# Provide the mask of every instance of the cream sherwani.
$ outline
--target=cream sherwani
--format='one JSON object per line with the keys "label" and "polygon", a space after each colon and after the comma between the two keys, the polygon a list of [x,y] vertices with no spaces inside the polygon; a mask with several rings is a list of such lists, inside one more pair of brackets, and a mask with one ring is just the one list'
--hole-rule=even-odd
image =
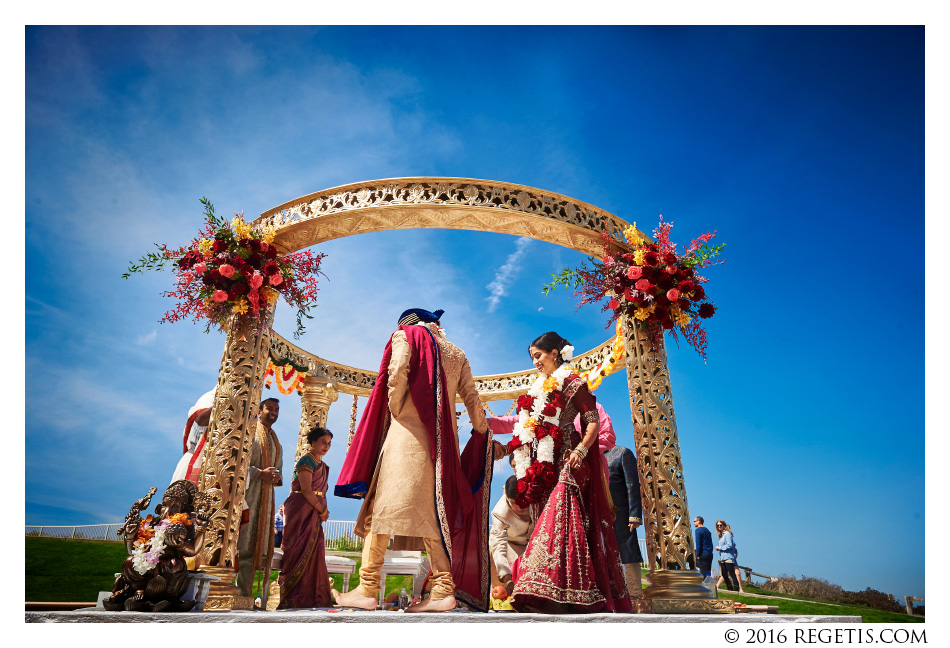
{"label": "cream sherwani", "polygon": [[[431,456],[428,435],[409,393],[408,384],[411,350],[404,332],[396,331],[392,337],[392,354],[388,369],[388,407],[392,417],[373,479],[356,522],[356,533],[365,536],[359,591],[364,596],[376,596],[379,590],[380,571],[390,535],[423,539],[432,567],[432,598],[451,596],[454,591],[449,559],[442,545],[435,504],[435,465]],[[420,324],[435,334],[446,382],[446,396],[454,405],[456,393],[462,399],[475,430],[486,433],[488,427],[483,407],[479,399],[469,364],[462,350],[441,336],[434,324]],[[453,442],[458,453],[457,420],[452,416],[452,430],[445,437]]]}
{"label": "cream sherwani", "polygon": [[502,496],[492,511],[492,522],[489,538],[489,545],[498,578],[503,581],[512,576],[511,564],[524,553],[534,527],[534,522],[530,520],[530,511],[525,511],[523,515],[514,512],[510,507],[506,495]]}
{"label": "cream sherwani", "polygon": [[[392,355],[388,370],[388,402],[392,420],[382,448],[376,474],[356,523],[357,529],[379,534],[429,538],[440,538],[433,495],[435,491],[435,466],[431,456],[428,436],[408,391],[410,349],[404,332],[398,331],[392,336]],[[457,393],[462,399],[475,430],[484,431],[487,425],[483,407],[479,399],[469,364],[462,350],[444,338],[436,335],[447,385],[447,396],[453,400]],[[457,421],[453,418],[452,438],[458,452]]]}

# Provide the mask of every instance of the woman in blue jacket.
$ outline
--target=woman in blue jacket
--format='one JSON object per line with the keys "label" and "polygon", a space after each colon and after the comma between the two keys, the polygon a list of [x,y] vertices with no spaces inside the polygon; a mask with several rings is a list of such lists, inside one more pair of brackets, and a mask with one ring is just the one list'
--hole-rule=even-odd
{"label": "woman in blue jacket", "polygon": [[737,559],[737,549],[730,526],[723,520],[718,520],[715,525],[719,539],[719,543],[715,550],[720,551],[720,557],[719,561],[721,576],[725,580],[727,589],[744,593],[741,580],[739,577]]}

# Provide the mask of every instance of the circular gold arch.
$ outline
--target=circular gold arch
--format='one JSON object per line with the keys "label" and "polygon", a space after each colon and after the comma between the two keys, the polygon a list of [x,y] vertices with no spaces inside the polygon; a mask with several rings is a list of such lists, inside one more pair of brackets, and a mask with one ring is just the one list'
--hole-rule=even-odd
{"label": "circular gold arch", "polygon": [[[257,221],[275,226],[275,242],[281,252],[288,253],[334,239],[364,233],[403,229],[456,229],[511,234],[553,243],[601,259],[604,233],[621,249],[630,250],[622,233],[630,225],[614,215],[567,196],[517,184],[463,178],[413,177],[360,182],[313,193],[265,211]],[[643,503],[643,528],[648,548],[648,602],[637,609],[658,612],[735,612],[729,599],[711,599],[696,569],[666,356],[662,341],[656,345],[634,320],[623,320],[627,375]],[[289,343],[270,331],[274,308],[269,305],[263,330],[235,316],[229,327],[204,455],[200,487],[216,501],[211,515],[214,533],[207,533],[201,561],[229,582],[233,567],[251,439],[255,431],[262,384],[272,341],[290,352]],[[316,385],[305,386],[302,408],[302,427],[325,417],[345,374],[364,384],[350,386],[350,393],[359,393],[372,378],[371,372],[329,362],[295,348],[298,358],[319,366]],[[525,371],[479,378],[497,385],[496,393],[515,394],[523,385]],[[248,601],[221,584],[209,599],[209,607],[247,607]],[[587,353],[595,355],[604,345]]]}
{"label": "circular gold arch", "polygon": [[360,182],[313,193],[285,203],[263,213],[257,221],[277,226],[275,242],[282,251],[291,252],[334,239],[364,233],[401,229],[458,229],[517,235],[557,244],[597,258],[603,257],[602,232],[606,231],[620,247],[628,248],[621,232],[630,225],[609,212],[559,194],[521,185],[476,179],[437,177],[410,177]]}

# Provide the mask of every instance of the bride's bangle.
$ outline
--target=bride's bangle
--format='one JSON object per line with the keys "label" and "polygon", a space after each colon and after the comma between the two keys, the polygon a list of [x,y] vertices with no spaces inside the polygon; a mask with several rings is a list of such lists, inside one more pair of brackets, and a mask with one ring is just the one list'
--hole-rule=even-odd
{"label": "bride's bangle", "polygon": [[588,453],[588,448],[582,443],[580,443],[571,451],[577,453],[581,459],[585,459]]}

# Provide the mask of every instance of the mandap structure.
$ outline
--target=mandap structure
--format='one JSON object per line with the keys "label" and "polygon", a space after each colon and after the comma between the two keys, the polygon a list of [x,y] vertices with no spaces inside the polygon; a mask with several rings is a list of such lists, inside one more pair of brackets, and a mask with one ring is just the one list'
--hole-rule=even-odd
{"label": "mandap structure", "polygon": [[[560,245],[597,258],[603,257],[602,231],[614,238],[620,247],[628,247],[621,233],[630,224],[593,206],[556,193],[510,183],[458,178],[416,177],[362,182],[320,191],[284,203],[262,214],[257,222],[277,226],[274,242],[283,255],[334,239],[365,233],[402,229],[456,229],[512,234]],[[206,571],[223,577],[211,592],[206,609],[249,609],[252,605],[231,584],[251,438],[255,429],[264,378],[272,357],[297,368],[306,376],[301,387],[302,412],[295,458],[307,451],[305,433],[312,425],[326,422],[328,411],[341,392],[354,396],[352,415],[355,419],[356,397],[369,395],[377,373],[328,360],[296,347],[272,331],[273,309],[271,305],[262,331],[234,316],[228,328],[199,487],[216,500],[201,559]],[[666,355],[662,342],[655,345],[631,317],[618,324],[618,336],[575,358],[572,364],[580,372],[590,371],[589,381],[602,378],[611,368],[626,368],[638,465],[641,477],[649,587],[638,610],[660,613],[686,613],[735,612],[731,600],[713,598],[696,567]],[[513,399],[528,391],[532,370],[474,378],[483,403]]]}

